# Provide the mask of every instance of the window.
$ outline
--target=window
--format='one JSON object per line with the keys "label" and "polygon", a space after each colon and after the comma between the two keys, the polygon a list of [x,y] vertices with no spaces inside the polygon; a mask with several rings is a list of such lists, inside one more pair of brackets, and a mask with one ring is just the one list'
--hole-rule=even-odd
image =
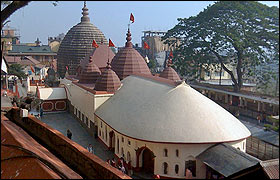
{"label": "window", "polygon": [[163,164],[163,172],[164,174],[168,174],[168,165],[165,161]]}
{"label": "window", "polygon": [[122,142],[124,142],[124,137],[122,137]]}
{"label": "window", "polygon": [[168,150],[166,149],[164,149],[164,157],[168,157]]}
{"label": "window", "polygon": [[124,150],[122,146],[121,150],[121,154],[123,157],[124,153]]}
{"label": "window", "polygon": [[86,124],[88,127],[88,117],[86,117]]}
{"label": "window", "polygon": [[119,138],[117,138],[117,153],[119,153]]}
{"label": "window", "polygon": [[128,141],[128,145],[131,145],[131,143],[129,139]]}
{"label": "window", "polygon": [[176,157],[179,157],[179,151],[180,150],[176,149]]}
{"label": "window", "polygon": [[84,123],[84,114],[82,112],[82,120]]}
{"label": "window", "polygon": [[127,161],[131,161],[131,156],[129,150],[127,153]]}
{"label": "window", "polygon": [[175,165],[175,173],[178,174],[179,172],[179,165]]}
{"label": "window", "polygon": [[99,136],[101,136],[101,130],[99,130]]}
{"label": "window", "polygon": [[81,113],[82,112],[78,111],[78,115],[80,116],[78,116],[80,120],[81,118]]}
{"label": "window", "polygon": [[196,177],[196,161],[194,160],[188,160],[190,161],[186,161],[185,164],[185,169],[189,169],[192,173],[192,176],[195,177]]}
{"label": "window", "polygon": [[105,139],[107,143],[107,126],[105,126]]}

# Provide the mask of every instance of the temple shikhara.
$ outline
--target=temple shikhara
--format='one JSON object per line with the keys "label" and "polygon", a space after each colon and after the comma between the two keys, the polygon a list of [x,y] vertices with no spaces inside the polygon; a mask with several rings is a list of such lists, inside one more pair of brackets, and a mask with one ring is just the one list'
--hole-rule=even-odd
{"label": "temple shikhara", "polygon": [[[126,34],[119,34],[127,41],[115,55],[104,34],[94,25],[90,21],[88,10],[85,2],[82,11],[81,22],[71,28],[66,34],[59,47],[57,57],[57,70],[61,78],[55,80],[59,83],[54,87],[48,87],[38,84],[29,87],[30,91],[34,91],[37,98],[42,100],[41,105],[43,113],[52,113],[67,112],[73,116],[92,137],[97,139],[109,151],[113,152],[116,162],[122,158],[126,165],[130,165],[134,173],[146,173],[152,177],[185,179],[183,178],[204,179],[212,177],[233,178],[249,174],[254,171],[258,172],[256,176],[260,175],[260,160],[246,153],[247,139],[252,135],[248,128],[233,115],[218,104],[189,85],[173,68],[171,55],[167,60],[166,66],[161,73],[152,74],[143,56],[134,48],[132,40],[133,32],[128,26]],[[53,130],[47,131],[48,127],[35,118],[27,118],[22,110],[18,115],[10,115],[16,119],[21,116],[26,118],[24,121],[17,120],[27,130],[28,124],[32,124],[32,134],[36,134],[37,130],[43,132],[36,138],[44,137],[44,143],[54,148],[56,153],[63,157],[71,164],[70,169],[77,166],[78,172],[62,170],[69,178],[94,177],[87,174],[91,170],[99,178],[97,171],[107,174],[102,178],[131,178],[89,153],[85,149]],[[78,168],[80,159],[86,167],[88,162],[92,167]],[[55,134],[56,139],[50,141],[48,133]],[[16,127],[6,125],[5,131],[10,131]],[[94,40],[99,47],[92,46]],[[55,178],[60,177],[52,174]]]}

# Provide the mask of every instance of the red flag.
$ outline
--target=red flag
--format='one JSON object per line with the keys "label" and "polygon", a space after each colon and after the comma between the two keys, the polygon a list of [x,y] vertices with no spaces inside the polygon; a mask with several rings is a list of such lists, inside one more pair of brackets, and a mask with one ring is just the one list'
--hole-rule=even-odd
{"label": "red flag", "polygon": [[68,66],[66,66],[66,71],[68,71]]}
{"label": "red flag", "polygon": [[173,58],[173,53],[171,49],[169,56],[169,57]]}
{"label": "red flag", "polygon": [[145,42],[144,43],[144,49],[149,49],[150,48],[148,44]]}
{"label": "red flag", "polygon": [[109,47],[115,47],[115,46],[111,40],[109,38]]}
{"label": "red flag", "polygon": [[34,68],[30,65],[30,68],[33,73],[35,73],[35,72]]}
{"label": "red flag", "polygon": [[95,40],[93,40],[92,45],[92,47],[97,48],[99,47]]}
{"label": "red flag", "polygon": [[130,22],[131,20],[133,24],[134,22],[134,17],[132,13],[130,15]]}

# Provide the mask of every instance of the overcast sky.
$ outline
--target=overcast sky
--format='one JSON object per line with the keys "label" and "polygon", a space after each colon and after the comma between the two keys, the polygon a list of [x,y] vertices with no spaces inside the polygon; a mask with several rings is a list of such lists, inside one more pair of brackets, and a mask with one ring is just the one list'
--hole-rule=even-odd
{"label": "overcast sky", "polygon": [[[87,6],[91,23],[93,24],[102,31],[107,39],[111,39],[116,46],[120,47],[124,46],[126,39],[127,26],[129,22],[130,13],[133,13],[135,21],[130,27],[132,35],[132,40],[133,44],[140,43],[141,41],[142,31],[148,30],[157,31],[166,31],[177,25],[177,17],[186,18],[196,15],[209,5],[213,4],[215,1],[87,1]],[[32,1],[25,7],[15,12],[9,19],[10,21],[9,26],[19,30],[20,38],[20,43],[34,42],[38,37],[43,44],[47,44],[48,37],[53,37],[62,33],[66,34],[73,26],[79,23],[82,16],[83,1],[59,1],[57,6],[53,6],[52,1]],[[269,6],[275,6],[279,7],[279,1],[260,1],[260,2]]]}

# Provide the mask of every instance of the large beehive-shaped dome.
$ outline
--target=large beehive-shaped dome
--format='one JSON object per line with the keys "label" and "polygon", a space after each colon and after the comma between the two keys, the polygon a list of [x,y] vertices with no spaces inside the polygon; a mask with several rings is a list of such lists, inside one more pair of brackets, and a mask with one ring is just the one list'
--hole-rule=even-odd
{"label": "large beehive-shaped dome", "polygon": [[128,30],[126,41],[127,39],[127,41],[124,48],[123,48],[116,54],[112,60],[112,70],[114,70],[120,79],[121,80],[128,76],[132,74],[139,73],[150,75],[151,75],[151,73],[144,59],[139,53],[138,51],[134,49],[132,44],[131,41],[131,34],[129,28]]}
{"label": "large beehive-shaped dome", "polygon": [[108,44],[108,42],[104,35],[97,27],[90,23],[90,20],[88,16],[88,10],[85,3],[84,4],[82,15],[81,22],[71,28],[67,33],[61,43],[57,54],[58,71],[61,77],[65,74],[66,68],[64,67],[68,66],[68,70],[70,75],[75,75],[77,67],[80,63],[80,62],[87,54],[93,50],[92,43],[94,39],[99,45],[102,41],[104,44]]}

